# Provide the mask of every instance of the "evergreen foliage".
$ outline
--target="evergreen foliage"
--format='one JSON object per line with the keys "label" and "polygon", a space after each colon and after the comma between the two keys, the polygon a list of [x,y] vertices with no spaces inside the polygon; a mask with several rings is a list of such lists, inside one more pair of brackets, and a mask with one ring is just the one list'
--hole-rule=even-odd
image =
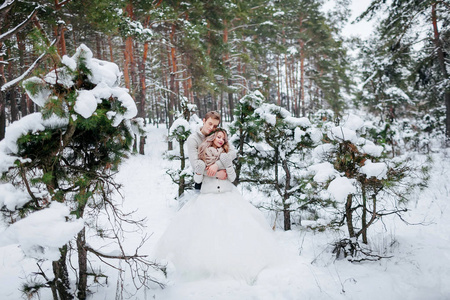
{"label": "evergreen foliage", "polygon": [[[419,151],[416,142],[424,138],[415,135],[412,129],[408,132],[409,123],[377,125],[350,114],[345,117],[342,125],[339,118],[332,122],[334,115],[332,111],[319,111],[309,119],[292,117],[290,112],[276,105],[265,103],[262,94],[256,91],[251,93],[242,99],[235,111],[235,119],[230,130],[234,136],[234,143],[239,153],[237,165],[240,170],[240,182],[251,188],[256,188],[265,192],[272,201],[269,208],[277,212],[283,212],[285,230],[291,229],[292,211],[298,216],[302,215],[311,218],[328,217],[330,222],[329,226],[346,226],[349,240],[336,242],[335,254],[348,256],[354,261],[369,259],[379,259],[379,256],[373,256],[367,246],[361,246],[358,241],[368,244],[367,229],[384,216],[403,213],[409,196],[415,189],[426,186],[429,161],[413,161],[404,151]],[[353,241],[352,246],[356,250],[351,253],[339,248],[341,244],[348,248],[348,241]],[[322,208],[331,208],[331,216]]]}
{"label": "evergreen foliage", "polygon": [[291,212],[301,207],[305,207],[307,202],[311,203],[315,201],[315,198],[306,199],[308,181],[303,170],[305,166],[304,153],[321,139],[320,133],[315,129],[307,118],[295,118],[286,110],[273,104],[263,103],[262,93],[255,92],[240,100],[240,104],[236,111],[236,119],[233,123],[231,132],[237,133],[238,137],[234,142],[239,154],[239,158],[240,182],[248,182],[262,189],[273,201],[271,209],[283,213],[284,225],[285,230],[291,230]]}
{"label": "evergreen foliage", "polygon": [[167,153],[169,160],[180,160],[180,169],[169,169],[165,172],[171,177],[172,181],[178,185],[178,196],[180,197],[185,191],[193,188],[193,175],[191,169],[185,164],[188,159],[184,147],[186,141],[191,133],[190,123],[189,122],[191,113],[195,110],[195,106],[190,105],[185,99],[182,103],[182,112],[179,117],[174,122],[169,131],[168,140],[176,140],[178,143],[178,152],[171,151]]}
{"label": "evergreen foliage", "polygon": [[[450,135],[450,102],[448,62],[449,48],[446,38],[449,34],[448,24],[450,20],[448,5],[445,1],[412,1],[404,0],[387,3],[380,0],[375,0],[361,17],[371,18],[384,9],[386,13],[381,20],[373,40],[367,42],[368,48],[378,48],[364,52],[364,62],[372,65],[364,75],[365,84],[363,91],[368,99],[372,98],[376,103],[370,103],[371,107],[377,105],[390,107],[387,113],[391,119],[405,114],[414,118],[423,118],[431,112],[434,119],[439,122],[448,139]],[[445,119],[442,115],[445,110]]]}
{"label": "evergreen foliage", "polygon": [[[325,142],[321,147],[318,163],[326,162],[330,168],[328,180],[318,180],[318,192],[325,189],[329,192],[339,212],[336,219],[338,225],[346,225],[349,239],[345,239],[336,243],[334,251],[338,257],[342,256],[354,261],[381,259],[381,257],[373,254],[366,246],[361,246],[358,241],[368,244],[368,228],[385,216],[395,214],[401,216],[406,210],[409,195],[415,190],[427,186],[429,161],[413,161],[409,155],[397,152],[398,156],[394,157],[389,144],[393,144],[393,140],[378,138],[375,143],[371,140],[374,135],[373,128],[368,122],[364,123],[359,117],[349,115],[343,124],[324,124]],[[392,135],[388,138],[397,139],[396,144],[400,144],[400,136]],[[342,190],[345,185],[349,188]],[[314,165],[309,168],[314,169]],[[351,248],[355,250],[348,251]]]}
{"label": "evergreen foliage", "polygon": [[[14,216],[11,220],[19,221],[38,211],[49,209],[54,201],[62,203],[71,210],[66,222],[73,222],[77,219],[83,219],[87,229],[97,232],[96,217],[107,211],[112,212],[112,220],[113,228],[101,228],[103,232],[120,230],[113,235],[105,233],[102,238],[112,239],[120,246],[121,238],[120,231],[123,222],[134,224],[138,228],[143,225],[120,210],[112,195],[121,187],[113,180],[120,164],[130,153],[134,136],[133,127],[139,127],[140,121],[132,118],[136,115],[136,107],[133,100],[123,88],[118,87],[120,73],[116,65],[92,58],[92,51],[82,44],[73,57],[63,57],[62,66],[41,77],[33,77],[24,82],[24,86],[31,98],[42,107],[41,112],[30,115],[11,125],[11,134],[4,140],[1,148],[7,154],[16,158],[15,165],[11,167],[4,178],[18,188],[28,191],[29,201],[13,209],[2,208],[3,213]],[[87,278],[90,273],[87,268],[88,252],[104,259],[120,258],[127,261],[140,275],[134,279],[142,286],[146,286],[154,280],[148,275],[149,269],[159,267],[138,254],[130,255],[123,252],[115,257],[103,254],[99,251],[91,248],[86,241],[85,227],[77,234],[76,247],[78,254],[77,298],[85,299],[88,291]],[[47,282],[46,287],[50,287],[55,297],[56,290],[61,299],[71,299],[75,293],[70,287],[66,260],[73,249],[67,245],[60,245],[61,258],[53,262],[54,280]],[[43,285],[38,284],[27,288],[31,293]],[[45,256],[45,247],[41,254]]]}

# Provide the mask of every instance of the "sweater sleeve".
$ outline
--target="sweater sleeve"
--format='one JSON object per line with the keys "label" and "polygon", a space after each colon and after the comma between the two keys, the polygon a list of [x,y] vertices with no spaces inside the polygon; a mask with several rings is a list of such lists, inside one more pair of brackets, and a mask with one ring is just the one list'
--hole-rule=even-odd
{"label": "sweater sleeve", "polygon": [[219,160],[225,167],[225,169],[227,173],[227,178],[230,182],[234,182],[236,178],[236,174],[235,169],[232,162],[232,155],[228,152],[229,153],[224,153],[220,154],[220,158]]}
{"label": "sweater sleeve", "polygon": [[[186,142],[188,155],[189,157],[189,161],[193,170],[195,170],[195,167],[203,162],[198,156],[198,148],[200,143],[197,140],[192,134],[191,136],[189,136]],[[207,171],[205,168],[204,172],[204,176],[207,176]]]}
{"label": "sweater sleeve", "polygon": [[196,165],[197,166],[199,160],[198,153],[198,144],[194,137],[192,135],[190,136],[189,136],[186,142],[189,159],[191,166],[194,169]]}

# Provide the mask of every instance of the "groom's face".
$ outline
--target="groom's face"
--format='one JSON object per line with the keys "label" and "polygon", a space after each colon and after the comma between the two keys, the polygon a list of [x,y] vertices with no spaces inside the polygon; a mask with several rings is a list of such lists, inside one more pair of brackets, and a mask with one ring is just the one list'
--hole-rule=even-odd
{"label": "groom's face", "polygon": [[215,119],[209,118],[207,120],[203,119],[203,126],[201,130],[201,131],[205,136],[210,134],[212,131],[216,129],[219,124],[220,121]]}

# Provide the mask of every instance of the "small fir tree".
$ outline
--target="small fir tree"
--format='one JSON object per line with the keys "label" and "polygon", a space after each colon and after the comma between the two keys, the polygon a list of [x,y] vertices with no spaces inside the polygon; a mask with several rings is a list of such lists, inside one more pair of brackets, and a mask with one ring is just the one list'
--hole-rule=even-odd
{"label": "small fir tree", "polygon": [[240,161],[245,162],[241,167],[240,182],[248,182],[260,188],[269,196],[275,196],[272,205],[272,209],[283,214],[284,230],[291,230],[291,212],[300,208],[303,209],[309,203],[315,202],[316,198],[310,198],[306,197],[309,182],[305,175],[305,166],[308,162],[303,159],[305,154],[311,146],[319,142],[321,138],[320,131],[313,127],[308,118],[298,118],[292,117],[290,112],[274,104],[260,103],[261,97],[252,97],[241,100],[241,113],[238,109],[237,116],[241,115],[234,124],[235,132],[241,130],[239,137],[240,143],[238,150],[240,154]]}
{"label": "small fir tree", "polygon": [[179,117],[177,118],[169,129],[169,133],[168,137],[169,141],[176,140],[178,143],[178,151],[172,150],[167,152],[167,158],[170,160],[180,160],[180,169],[168,169],[166,172],[171,178],[174,183],[178,185],[178,197],[180,197],[185,191],[193,188],[193,175],[191,169],[186,167],[186,162],[188,159],[184,146],[191,132],[190,123],[191,114],[196,110],[196,106],[189,103],[186,97],[182,97],[181,107],[182,111],[178,113]]}
{"label": "small fir tree", "polygon": [[370,140],[370,135],[373,131],[373,126],[366,124],[358,116],[350,115],[345,121],[344,125],[325,124],[324,129],[326,136],[325,143],[316,148],[320,158],[319,163],[310,167],[314,174],[322,179],[315,179],[319,184],[317,189],[326,189],[332,200],[336,201],[336,206],[341,211],[338,215],[340,225],[346,225],[349,238],[344,239],[336,243],[334,251],[338,256],[348,257],[353,261],[357,261],[369,259],[380,259],[381,256],[372,255],[370,251],[360,246],[357,240],[361,239],[364,244],[368,245],[368,228],[385,216],[395,214],[400,215],[406,211],[407,196],[417,187],[425,187],[427,178],[427,162],[416,159],[415,163],[409,156],[400,156],[389,159],[389,153],[386,149],[387,140],[377,139],[378,145]]}

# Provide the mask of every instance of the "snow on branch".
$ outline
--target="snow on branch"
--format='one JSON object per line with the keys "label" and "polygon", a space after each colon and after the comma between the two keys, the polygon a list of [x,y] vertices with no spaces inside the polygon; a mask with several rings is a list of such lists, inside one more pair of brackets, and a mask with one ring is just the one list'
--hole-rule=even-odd
{"label": "snow on branch", "polygon": [[40,7],[41,6],[37,6],[30,14],[25,20],[12,29],[0,35],[0,42],[7,39],[12,35],[18,32],[19,31],[31,21],[37,13],[37,12]]}
{"label": "snow on branch", "polygon": [[[42,60],[48,53],[43,53],[43,54],[39,56],[36,60],[23,74],[16,78],[3,85],[1,88],[1,91],[4,92],[17,84],[21,81],[35,69],[39,64]],[[56,41],[56,40],[52,43],[53,46]]]}
{"label": "snow on branch", "polygon": [[16,0],[7,0],[1,5],[0,6],[0,11],[1,11],[7,8],[12,5],[15,1]]}

